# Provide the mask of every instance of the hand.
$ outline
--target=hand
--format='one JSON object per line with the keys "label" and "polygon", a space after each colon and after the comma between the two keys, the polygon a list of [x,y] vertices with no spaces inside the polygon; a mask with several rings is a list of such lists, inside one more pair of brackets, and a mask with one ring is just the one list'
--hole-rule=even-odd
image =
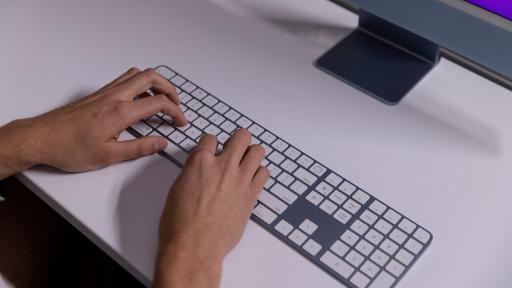
{"label": "hand", "polygon": [[159,238],[159,253],[155,273],[155,287],[215,287],[219,285],[221,265],[226,254],[239,242],[257,198],[269,176],[268,168],[260,166],[266,152],[259,144],[250,146],[251,136],[246,130],[238,130],[226,144],[223,152],[215,157],[217,141],[213,135],[205,135],[189,157],[184,168],[172,187],[161,218]]}
{"label": "hand", "polygon": [[[3,135],[0,142],[0,148],[11,147],[9,155],[0,155],[0,159],[10,158],[11,165],[17,160],[20,167],[10,173],[14,173],[37,164],[44,164],[53,166],[69,172],[78,172],[96,169],[118,162],[144,156],[158,152],[166,148],[167,143],[163,138],[151,136],[129,141],[117,141],[119,134],[128,127],[143,118],[161,112],[174,118],[176,125],[185,125],[187,121],[183,113],[179,108],[179,98],[173,85],[150,68],[142,72],[138,69],[132,68],[120,77],[98,91],[88,96],[68,105],[34,118],[14,121],[1,129]],[[0,178],[8,176],[8,168],[0,166]],[[150,88],[157,96],[144,97]],[[135,101],[136,96],[142,96]]]}

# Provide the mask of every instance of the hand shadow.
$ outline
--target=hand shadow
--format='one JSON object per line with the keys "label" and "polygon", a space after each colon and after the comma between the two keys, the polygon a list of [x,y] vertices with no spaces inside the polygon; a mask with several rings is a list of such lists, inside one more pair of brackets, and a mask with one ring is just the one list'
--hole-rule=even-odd
{"label": "hand shadow", "polygon": [[[156,159],[149,162],[147,166],[139,170],[141,172],[135,175],[122,187],[118,202],[116,209],[116,213],[118,218],[119,239],[123,258],[126,262],[122,265],[140,281],[147,286],[151,286],[154,263],[157,251],[158,237],[158,228],[160,215],[165,203],[170,187],[182,169],[163,157],[152,157]],[[137,267],[129,264],[134,263]]]}

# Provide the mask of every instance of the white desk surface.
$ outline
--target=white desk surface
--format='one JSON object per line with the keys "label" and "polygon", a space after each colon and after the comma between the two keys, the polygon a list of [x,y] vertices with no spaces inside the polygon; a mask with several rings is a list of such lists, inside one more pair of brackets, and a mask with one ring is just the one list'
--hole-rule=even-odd
{"label": "white desk surface", "polygon": [[[512,200],[512,93],[444,59],[398,107],[388,107],[321,72],[312,65],[313,61],[356,26],[357,17],[326,1],[314,0],[261,1],[235,0],[72,1],[64,0],[33,1],[5,0],[0,5],[0,77],[1,89],[0,123],[40,113],[89,93],[131,66],[150,67],[160,64],[171,65],[262,124],[355,182],[403,213],[431,230],[435,237],[432,245],[402,281],[399,287],[509,287],[512,277],[509,265],[512,254],[511,240]],[[180,170],[169,161],[157,155],[94,172],[81,174],[64,174],[52,169],[39,167],[19,175],[35,192],[103,249],[147,285],[152,277],[158,219],[168,188]],[[221,287],[341,287],[339,283],[251,222],[242,241],[226,260]]]}

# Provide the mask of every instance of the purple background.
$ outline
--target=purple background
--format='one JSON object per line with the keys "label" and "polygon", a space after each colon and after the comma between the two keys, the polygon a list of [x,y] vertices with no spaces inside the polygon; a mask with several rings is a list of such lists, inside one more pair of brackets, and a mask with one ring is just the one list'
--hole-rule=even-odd
{"label": "purple background", "polygon": [[510,20],[512,20],[512,0],[466,0],[466,1],[474,4],[481,7],[494,13],[502,16]]}

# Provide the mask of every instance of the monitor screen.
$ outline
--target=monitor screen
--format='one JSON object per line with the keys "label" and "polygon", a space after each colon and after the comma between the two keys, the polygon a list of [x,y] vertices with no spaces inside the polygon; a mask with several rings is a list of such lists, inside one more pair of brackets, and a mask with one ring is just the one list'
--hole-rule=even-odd
{"label": "monitor screen", "polygon": [[512,20],[512,0],[465,0],[468,2],[478,6],[491,12],[501,16],[510,20]]}

